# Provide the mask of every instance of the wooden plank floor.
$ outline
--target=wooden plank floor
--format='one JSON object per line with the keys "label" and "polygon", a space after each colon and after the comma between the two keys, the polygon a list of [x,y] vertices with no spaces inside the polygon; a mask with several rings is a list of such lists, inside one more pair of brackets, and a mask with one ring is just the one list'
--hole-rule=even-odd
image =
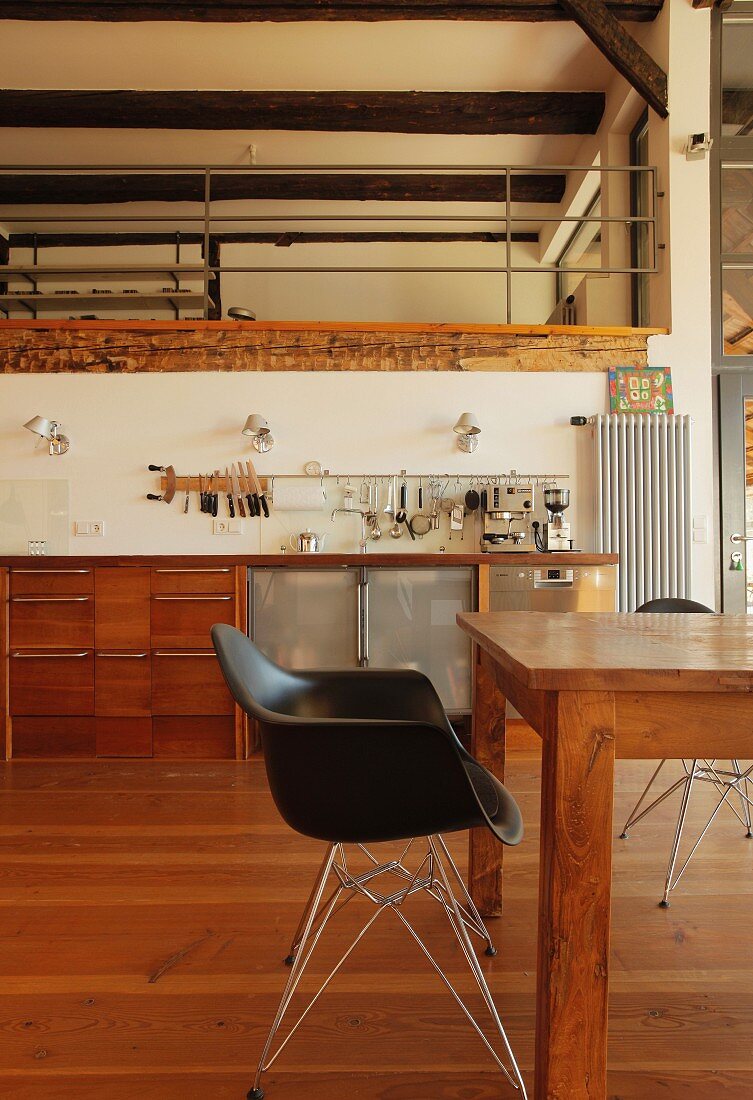
{"label": "wooden plank floor", "polygon": [[[14,762],[0,773],[0,1096],[22,1100],[242,1100],[287,972],[281,962],[321,855],[321,846],[290,833],[273,809],[260,763],[133,762]],[[667,912],[657,908],[676,804],[673,800],[644,823],[627,843],[616,840],[610,1046],[610,1100],[714,1100],[753,1097],[753,847],[729,813],[718,819]],[[489,1100],[516,1095],[501,1083],[481,1045],[398,922],[386,914],[376,924],[266,1080],[267,1100]],[[507,915],[493,925],[500,952],[483,963],[525,1074],[531,1080],[538,844],[538,758],[532,752],[512,752],[508,782],[520,800],[529,830],[525,842],[507,857]],[[418,898],[412,907],[417,928],[431,938],[438,957],[469,994],[473,990],[439,908]],[[620,827],[650,767],[642,763],[619,763],[616,823]],[[320,975],[364,912],[360,899],[342,913],[316,968]],[[452,847],[465,864],[465,837],[457,836]],[[705,795],[692,810],[693,823],[700,822]]]}

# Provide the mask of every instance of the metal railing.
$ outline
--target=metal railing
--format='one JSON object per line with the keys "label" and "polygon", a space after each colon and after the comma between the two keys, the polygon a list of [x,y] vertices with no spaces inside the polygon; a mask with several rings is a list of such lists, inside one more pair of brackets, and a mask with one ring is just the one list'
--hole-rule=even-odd
{"label": "metal railing", "polygon": [[[136,201],[152,206],[179,202],[201,204],[197,213],[101,214],[5,214],[0,205],[0,226],[10,229],[11,253],[14,247],[13,226],[24,225],[23,239],[32,239],[33,264],[0,266],[0,290],[9,278],[24,278],[32,284],[32,292],[0,293],[0,312],[8,316],[14,303],[37,317],[37,302],[64,298],[64,291],[45,296],[38,291],[38,279],[44,275],[167,274],[176,282],[174,293],[139,295],[129,291],[131,304],[164,298],[159,307],[170,306],[178,317],[187,300],[181,297],[180,276],[202,277],[201,308],[206,319],[212,309],[212,279],[224,273],[262,273],[273,275],[344,273],[422,273],[501,274],[505,276],[505,322],[512,322],[512,281],[515,274],[653,275],[658,271],[658,210],[659,192],[656,166],[636,165],[393,165],[389,164],[221,165],[109,165],[1,166],[0,183],[6,196],[10,193],[8,180],[17,175],[54,177],[72,175],[197,176],[199,184],[196,197],[171,196],[133,200],[125,197],[66,199],[66,205],[108,207]],[[224,265],[211,263],[211,244],[223,224],[288,225],[287,233],[296,234],[295,225],[313,223],[348,224],[474,224],[494,227],[495,242],[504,248],[505,261],[501,265],[335,266]],[[212,181],[217,175],[324,174],[374,175],[495,175],[505,179],[500,214],[319,213],[315,214],[214,213],[212,204],[240,202],[244,205],[270,201],[298,203],[305,199],[212,197]],[[190,242],[202,244],[202,263],[181,263],[181,244],[188,243],[180,231],[175,231],[176,264],[64,265],[45,266],[38,263],[39,248],[44,246],[43,226],[153,225],[158,223],[201,226]],[[513,262],[512,245],[516,225],[588,225],[623,224],[630,233],[633,226],[646,225],[650,262],[647,266],[600,265],[583,267]],[[541,214],[542,200],[513,197],[513,180],[518,176],[565,176],[561,201],[565,200],[567,176],[598,176],[600,188],[605,191],[605,178],[617,174],[627,177],[641,172],[649,175],[650,215],[623,214]],[[366,199],[316,199],[307,201],[350,201],[418,203],[465,203],[492,205],[494,199]],[[56,205],[22,198],[24,206]],[[101,306],[112,309],[112,300],[103,293]],[[11,198],[5,205],[17,209]],[[560,205],[550,198],[546,205]]]}

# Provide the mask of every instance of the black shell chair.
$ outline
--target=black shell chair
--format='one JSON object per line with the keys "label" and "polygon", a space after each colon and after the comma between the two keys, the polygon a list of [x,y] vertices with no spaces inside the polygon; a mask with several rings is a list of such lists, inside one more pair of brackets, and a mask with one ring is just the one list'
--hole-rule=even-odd
{"label": "black shell chair", "polygon": [[[683,775],[641,810],[648,794],[667,761],[661,761],[628,818],[621,835],[621,839],[628,839],[629,830],[677,790],[681,790],[681,804],[668,864],[663,897],[659,904],[663,908],[669,908],[669,895],[683,875],[700,843],[722,806],[726,805],[745,828],[747,838],[753,838],[751,823],[751,801],[748,784],[752,768],[742,769],[738,760],[731,760],[731,770],[718,766],[716,760],[694,760],[683,760]],[[679,871],[674,874],[692,792],[696,781],[708,783],[716,788],[719,799],[713,812]],[[651,600],[638,607],[635,613],[672,614],[714,614],[714,610],[699,602],[682,598],[665,597]],[[741,802],[740,812],[729,798],[734,795]]]}
{"label": "black shell chair", "polygon": [[[309,1011],[304,1012],[270,1058],[271,1046],[307,963],[330,917],[358,894],[376,904],[376,910],[315,996],[315,1001],[377,917],[387,910],[396,915],[455,997],[508,1081],[525,1097],[526,1089],[469,937],[469,930],[486,942],[486,954],[496,955],[489,933],[440,834],[487,826],[502,843],[516,846],[523,837],[522,817],[514,798],[498,780],[467,753],[455,734],[429,678],[413,670],[294,671],[278,666],[237,629],[220,623],[212,628],[212,638],[226,682],[238,705],[257,722],[271,793],[279,812],[292,830],[327,843],[326,854],[285,962],[291,965],[289,979],[259,1063],[249,1100],[263,1098],[260,1080]],[[404,900],[421,890],[440,903],[467,958],[502,1042],[508,1064],[498,1055],[403,912]],[[397,857],[382,862],[371,853],[369,844],[402,841]],[[328,880],[335,888],[323,901]],[[346,858],[345,844],[355,846]],[[365,871],[356,866],[365,859]]]}

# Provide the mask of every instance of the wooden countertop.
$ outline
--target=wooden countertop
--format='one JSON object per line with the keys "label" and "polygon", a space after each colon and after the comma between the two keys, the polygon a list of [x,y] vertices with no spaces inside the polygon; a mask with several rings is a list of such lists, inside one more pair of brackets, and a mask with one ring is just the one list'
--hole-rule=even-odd
{"label": "wooden countertop", "polygon": [[401,553],[311,554],[290,552],[285,554],[263,555],[244,554],[226,555],[131,555],[0,556],[0,567],[32,569],[56,569],[100,566],[117,567],[140,566],[198,568],[243,566],[268,567],[272,566],[309,567],[339,567],[363,565],[378,567],[445,567],[469,565],[513,565],[551,567],[568,567],[618,564],[618,557],[614,554],[578,553],[544,553],[538,552],[481,554],[409,554]]}

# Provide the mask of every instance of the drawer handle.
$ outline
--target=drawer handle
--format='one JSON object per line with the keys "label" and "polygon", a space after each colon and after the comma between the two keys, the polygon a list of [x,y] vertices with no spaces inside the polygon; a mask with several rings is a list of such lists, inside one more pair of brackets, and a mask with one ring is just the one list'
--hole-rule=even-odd
{"label": "drawer handle", "polygon": [[131,659],[146,658],[149,654],[146,652],[131,653],[117,652],[107,652],[97,651],[94,656],[106,658],[120,658]]}
{"label": "drawer handle", "polygon": [[229,601],[235,598],[231,595],[218,595],[214,596],[210,595],[195,596],[185,595],[157,595],[152,598],[157,601],[210,601],[214,602],[223,601]]}
{"label": "drawer handle", "polygon": [[37,575],[35,574],[55,575],[88,575],[92,571],[89,569],[63,569],[59,570],[51,569],[16,569],[11,569],[12,575],[22,574]]}
{"label": "drawer handle", "polygon": [[11,658],[25,659],[40,658],[44,659],[53,658],[84,658],[89,655],[89,651],[83,651],[81,652],[54,652],[38,653],[16,652],[11,653]]}
{"label": "drawer handle", "polygon": [[153,656],[171,657],[215,657],[215,653],[212,649],[211,651],[154,651]]}
{"label": "drawer handle", "polygon": [[11,602],[50,602],[54,603],[79,602],[88,602],[91,597],[87,596],[15,596],[11,598]]}
{"label": "drawer handle", "polygon": [[212,574],[216,573],[223,574],[227,574],[231,572],[230,568],[158,568],[153,571],[159,574],[173,575],[178,574]]}

